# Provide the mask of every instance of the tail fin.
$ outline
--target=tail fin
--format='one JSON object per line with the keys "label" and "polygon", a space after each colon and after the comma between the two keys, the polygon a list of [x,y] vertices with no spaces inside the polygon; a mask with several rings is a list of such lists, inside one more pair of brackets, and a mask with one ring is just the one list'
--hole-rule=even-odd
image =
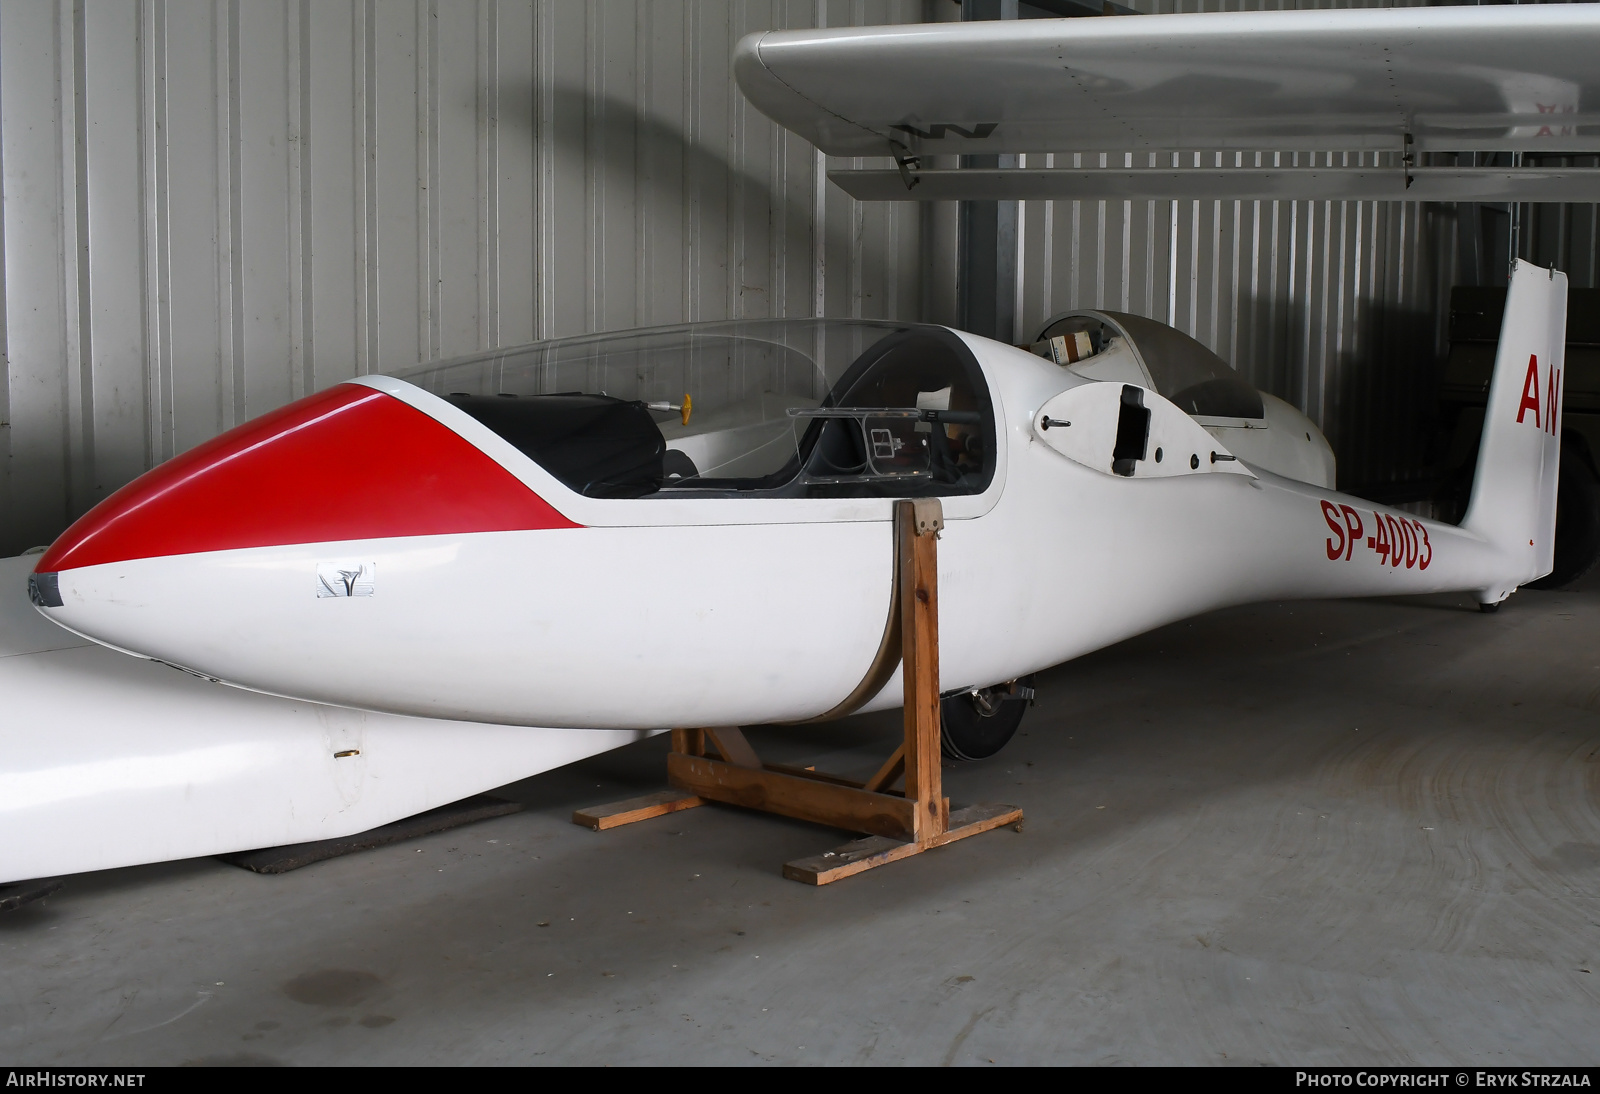
{"label": "tail fin", "polygon": [[1550,573],[1553,567],[1554,528],[1559,467],[1567,292],[1567,275],[1518,260],[1512,276],[1490,389],[1471,500],[1461,527],[1486,539],[1504,553],[1508,563],[1504,583],[1478,592],[1483,603],[1497,603],[1521,585]]}

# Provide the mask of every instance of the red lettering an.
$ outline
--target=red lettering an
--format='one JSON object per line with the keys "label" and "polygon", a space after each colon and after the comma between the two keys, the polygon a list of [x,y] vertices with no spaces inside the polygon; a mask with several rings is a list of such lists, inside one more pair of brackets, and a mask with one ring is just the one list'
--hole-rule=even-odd
{"label": "red lettering an", "polygon": [[1537,359],[1536,355],[1531,355],[1525,379],[1524,388],[1516,420],[1519,425],[1523,422],[1526,411],[1530,409],[1534,412],[1536,427],[1543,428],[1540,417]]}

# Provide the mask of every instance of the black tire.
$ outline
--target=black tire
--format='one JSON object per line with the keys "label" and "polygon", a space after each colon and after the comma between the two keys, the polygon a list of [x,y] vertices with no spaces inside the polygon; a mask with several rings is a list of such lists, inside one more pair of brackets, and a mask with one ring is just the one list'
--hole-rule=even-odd
{"label": "black tire", "polygon": [[1600,559],[1600,480],[1575,446],[1563,444],[1557,502],[1553,568],[1550,574],[1527,585],[1533,589],[1557,589],[1571,583],[1589,572]]}
{"label": "black tire", "polygon": [[982,760],[998,753],[1014,735],[1031,700],[1032,676],[1015,681],[1024,690],[1023,697],[1005,697],[1008,685],[951,695],[941,699],[941,750],[944,756],[955,761]]}

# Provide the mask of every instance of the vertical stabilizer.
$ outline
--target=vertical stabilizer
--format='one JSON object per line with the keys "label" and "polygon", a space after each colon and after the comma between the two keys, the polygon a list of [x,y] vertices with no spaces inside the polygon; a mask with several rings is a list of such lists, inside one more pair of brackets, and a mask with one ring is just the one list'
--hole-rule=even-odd
{"label": "vertical stabilizer", "polygon": [[1519,586],[1550,573],[1553,567],[1554,529],[1559,466],[1567,291],[1567,275],[1517,260],[1511,281],[1489,394],[1471,501],[1461,527],[1486,539],[1505,554],[1505,580],[1478,592],[1482,603],[1498,603]]}

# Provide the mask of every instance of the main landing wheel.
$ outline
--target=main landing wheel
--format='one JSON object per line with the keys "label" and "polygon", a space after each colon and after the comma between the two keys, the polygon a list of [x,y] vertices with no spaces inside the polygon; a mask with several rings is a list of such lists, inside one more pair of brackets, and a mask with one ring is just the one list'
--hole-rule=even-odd
{"label": "main landing wheel", "polygon": [[983,759],[994,755],[1006,745],[1015,733],[1026,710],[1033,698],[1032,675],[1008,683],[947,696],[941,700],[941,750],[944,756],[956,761]]}

